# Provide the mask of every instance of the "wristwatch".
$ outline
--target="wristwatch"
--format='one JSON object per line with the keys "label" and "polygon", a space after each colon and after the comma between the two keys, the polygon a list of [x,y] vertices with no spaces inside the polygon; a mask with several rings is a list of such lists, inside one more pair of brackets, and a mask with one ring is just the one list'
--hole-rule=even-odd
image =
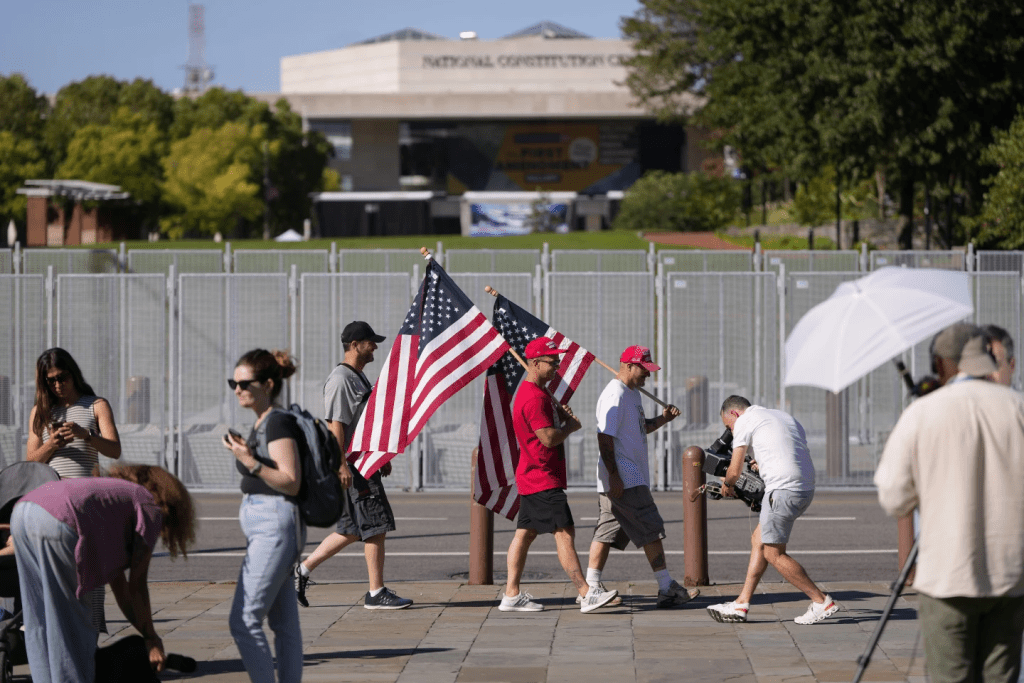
{"label": "wristwatch", "polygon": [[90,428],[88,434],[84,440],[86,443],[91,444],[93,438],[99,436],[99,432],[97,430]]}
{"label": "wristwatch", "polygon": [[254,465],[249,469],[249,473],[254,476],[258,476],[258,472],[259,473],[263,467],[263,463],[257,459]]}

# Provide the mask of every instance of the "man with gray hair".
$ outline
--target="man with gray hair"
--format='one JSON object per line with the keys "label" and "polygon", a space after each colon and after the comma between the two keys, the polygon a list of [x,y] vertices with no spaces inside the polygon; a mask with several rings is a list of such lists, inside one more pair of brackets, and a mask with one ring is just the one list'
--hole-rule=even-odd
{"label": "man with gray hair", "polygon": [[1024,395],[988,379],[998,369],[982,329],[961,323],[939,332],[932,344],[933,358],[943,387],[914,401],[902,414],[888,440],[874,477],[881,505],[889,515],[901,518],[917,508],[920,514],[918,559],[915,580],[928,669],[932,682],[972,680],[1016,682],[1020,668],[1024,617],[1024,463]]}

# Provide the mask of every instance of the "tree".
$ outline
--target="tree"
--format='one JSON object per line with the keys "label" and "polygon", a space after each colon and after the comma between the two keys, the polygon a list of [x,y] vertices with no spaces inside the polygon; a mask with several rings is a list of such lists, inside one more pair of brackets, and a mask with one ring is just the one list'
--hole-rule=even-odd
{"label": "tree", "polygon": [[214,130],[229,122],[239,122],[249,126],[259,125],[270,126],[273,118],[268,105],[246,95],[240,91],[228,91],[221,88],[211,88],[195,100],[185,97],[179,98],[174,104],[174,116],[169,132],[172,139],[176,140],[186,138],[196,129],[203,128]]}
{"label": "tree", "polygon": [[26,196],[16,194],[17,189],[23,185],[25,180],[43,177],[45,170],[45,162],[37,144],[30,138],[19,136],[9,131],[0,130],[0,220],[4,231],[10,219],[23,222],[26,215]]}
{"label": "tree", "polygon": [[998,167],[999,171],[984,182],[988,187],[980,214],[970,225],[978,230],[978,242],[1006,249],[1019,249],[1024,247],[1024,105],[1018,109],[1018,115],[1008,130],[996,132],[994,143],[983,152],[982,160]]}
{"label": "tree", "polygon": [[[636,96],[662,118],[695,117],[696,122],[724,132],[719,142],[737,147],[748,164],[778,167],[793,177],[813,178],[824,165],[833,164],[844,183],[882,169],[901,185],[902,213],[911,217],[915,181],[924,180],[928,186],[958,176],[971,197],[977,193],[977,179],[984,174],[979,152],[991,139],[991,126],[1008,126],[1018,101],[1024,99],[1024,54],[1024,10],[1016,0],[990,0],[984,3],[870,0],[839,4],[830,0],[641,0],[641,9],[622,23],[624,35],[636,41],[637,55],[629,61],[628,84]],[[703,108],[695,115],[680,108],[687,95],[705,97]]]}
{"label": "tree", "polygon": [[325,179],[324,174],[329,156],[333,153],[332,147],[323,134],[316,131],[303,132],[302,118],[292,111],[287,101],[282,98],[276,104],[268,134],[269,139],[278,143],[277,152],[270,160],[269,178],[270,186],[264,188],[264,195],[269,204],[271,222],[277,233],[292,228],[300,229],[304,219],[310,216],[312,201],[308,194],[321,190]]}
{"label": "tree", "polygon": [[[239,122],[229,122],[216,129],[198,128],[187,137],[171,143],[170,151],[163,161],[165,179],[162,185],[164,199],[174,211],[160,220],[161,230],[173,239],[191,235],[212,235],[217,232],[227,232],[241,221],[255,221],[263,212],[258,171],[262,164],[262,149],[266,133],[262,126],[249,126]],[[271,145],[271,153],[276,152],[275,145]]]}
{"label": "tree", "polygon": [[0,77],[0,130],[12,133],[19,137],[38,141],[42,133],[44,120],[49,110],[48,102],[45,96],[38,95],[21,74],[13,74],[8,77]]}
{"label": "tree", "polygon": [[140,204],[140,218],[146,222],[156,222],[160,203],[163,168],[161,162],[168,149],[166,134],[159,124],[143,113],[136,113],[124,105],[112,117],[107,125],[89,124],[76,131],[68,146],[67,156],[55,173],[58,177],[85,180],[118,185]]}
{"label": "tree", "polygon": [[660,171],[652,171],[646,173],[628,190],[623,199],[620,210],[613,223],[614,228],[642,231],[668,230],[691,231],[714,231],[727,225],[735,216],[740,206],[740,192],[735,182],[727,178],[717,178],[698,173],[683,174]]}

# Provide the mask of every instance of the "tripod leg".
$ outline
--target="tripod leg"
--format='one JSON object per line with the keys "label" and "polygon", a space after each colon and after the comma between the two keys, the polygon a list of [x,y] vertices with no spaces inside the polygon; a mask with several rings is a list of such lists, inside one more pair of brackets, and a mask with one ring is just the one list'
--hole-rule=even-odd
{"label": "tripod leg", "polygon": [[905,564],[882,611],[879,622],[874,631],[863,654],[857,659],[859,666],[852,683],[859,683],[870,661],[873,651],[877,645],[889,617],[897,601],[905,586],[911,570],[915,563],[918,552],[918,541],[916,538],[914,544],[909,553]]}

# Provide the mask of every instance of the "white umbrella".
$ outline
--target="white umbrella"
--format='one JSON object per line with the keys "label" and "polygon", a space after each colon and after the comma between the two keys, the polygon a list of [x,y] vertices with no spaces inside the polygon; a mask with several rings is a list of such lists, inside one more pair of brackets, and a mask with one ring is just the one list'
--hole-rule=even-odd
{"label": "white umbrella", "polygon": [[858,280],[841,284],[830,298],[817,305],[801,318],[786,342],[786,368],[784,384],[820,387],[829,391],[838,392],[914,345],[932,336],[944,328],[973,314],[968,274],[956,271],[886,267]]}
{"label": "white umbrella", "polygon": [[288,229],[288,230],[275,237],[273,241],[282,242],[296,242],[303,241],[303,236],[293,229]]}

